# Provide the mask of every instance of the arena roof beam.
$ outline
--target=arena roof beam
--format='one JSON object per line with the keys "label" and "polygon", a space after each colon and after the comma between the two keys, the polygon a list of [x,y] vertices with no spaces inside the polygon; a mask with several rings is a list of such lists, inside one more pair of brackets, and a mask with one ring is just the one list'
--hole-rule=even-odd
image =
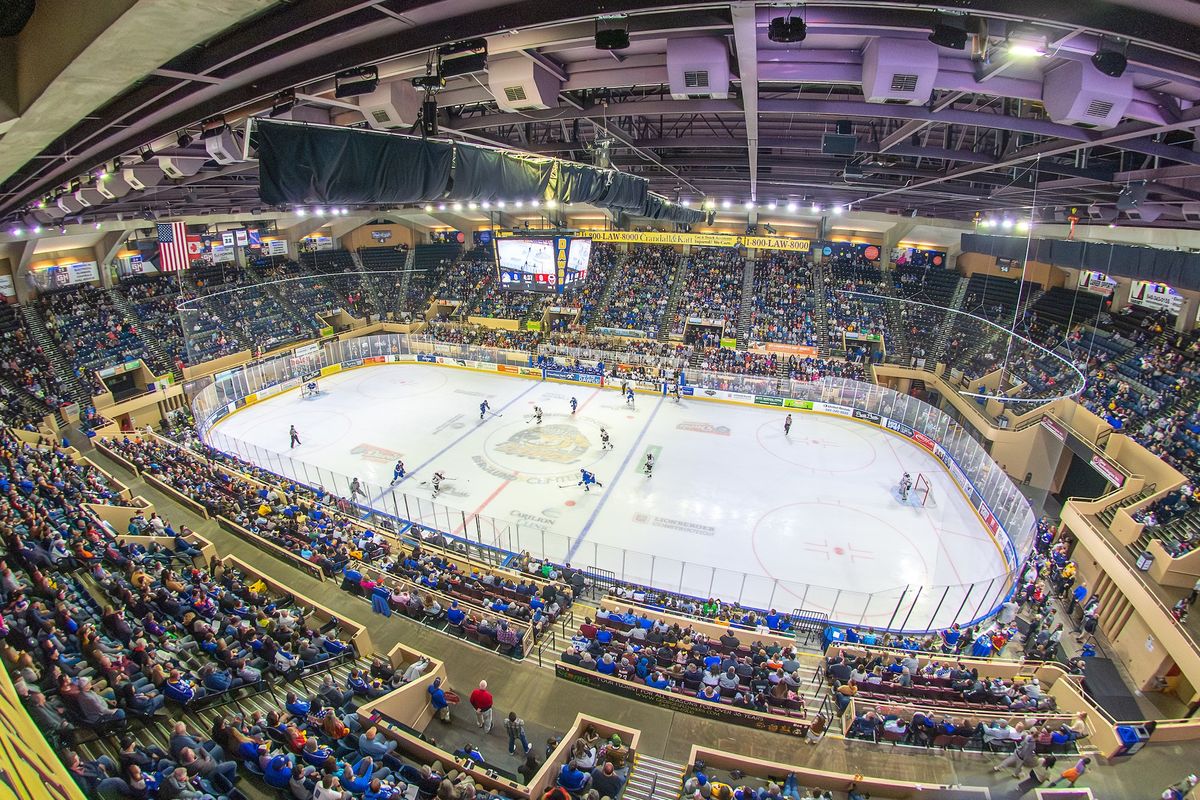
{"label": "arena roof beam", "polygon": [[750,200],[757,201],[757,187],[759,152],[758,118],[758,34],[756,5],[739,5],[732,6],[731,13],[734,31],[734,44],[738,65],[739,83],[745,123],[749,176]]}
{"label": "arena roof beam", "polygon": [[6,180],[54,140],[169,60],[245,19],[275,5],[275,0],[207,0],[203,3],[135,1],[130,3],[84,4],[72,10],[70,24],[64,27],[62,19],[53,19],[58,6],[44,3],[15,41],[17,73],[21,75],[19,119],[8,128],[0,154],[0,180]]}

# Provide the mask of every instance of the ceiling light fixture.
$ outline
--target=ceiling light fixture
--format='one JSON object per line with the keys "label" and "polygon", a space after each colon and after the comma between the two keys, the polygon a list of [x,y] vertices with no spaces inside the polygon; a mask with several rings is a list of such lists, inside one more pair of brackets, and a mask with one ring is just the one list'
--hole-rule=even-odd
{"label": "ceiling light fixture", "polygon": [[795,202],[789,202],[786,207],[787,212],[796,212],[798,209],[798,204]]}
{"label": "ceiling light fixture", "polygon": [[1124,51],[1105,47],[1105,38],[1102,36],[1097,52],[1091,57],[1091,62],[1096,69],[1103,74],[1117,79],[1123,75],[1127,67],[1127,59]]}

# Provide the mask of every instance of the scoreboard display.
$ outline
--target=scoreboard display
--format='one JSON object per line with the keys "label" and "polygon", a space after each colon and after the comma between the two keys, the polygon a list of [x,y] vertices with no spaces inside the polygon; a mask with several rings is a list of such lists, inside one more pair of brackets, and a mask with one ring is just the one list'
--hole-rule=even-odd
{"label": "scoreboard display", "polygon": [[527,291],[552,294],[561,292],[571,285],[585,280],[590,256],[591,239],[561,236],[543,237],[504,237],[495,239],[497,269],[501,287],[508,290]]}

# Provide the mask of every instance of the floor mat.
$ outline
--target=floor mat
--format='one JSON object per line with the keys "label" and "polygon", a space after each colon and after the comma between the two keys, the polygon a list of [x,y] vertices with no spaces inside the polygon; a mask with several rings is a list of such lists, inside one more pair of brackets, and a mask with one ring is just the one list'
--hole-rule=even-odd
{"label": "floor mat", "polygon": [[1139,721],[1144,719],[1144,714],[1141,710],[1137,701],[1123,680],[1116,666],[1110,659],[1095,657],[1086,659],[1087,665],[1085,679],[1086,687],[1097,703],[1118,721]]}

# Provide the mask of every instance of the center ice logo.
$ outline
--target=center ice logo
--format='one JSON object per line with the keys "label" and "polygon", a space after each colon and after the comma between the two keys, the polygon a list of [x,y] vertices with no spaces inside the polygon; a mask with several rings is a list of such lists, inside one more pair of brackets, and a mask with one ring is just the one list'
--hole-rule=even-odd
{"label": "center ice logo", "polygon": [[562,424],[549,424],[516,431],[508,440],[495,447],[498,452],[539,461],[561,463],[565,464],[574,462],[586,453],[589,447],[589,441],[573,426]]}

